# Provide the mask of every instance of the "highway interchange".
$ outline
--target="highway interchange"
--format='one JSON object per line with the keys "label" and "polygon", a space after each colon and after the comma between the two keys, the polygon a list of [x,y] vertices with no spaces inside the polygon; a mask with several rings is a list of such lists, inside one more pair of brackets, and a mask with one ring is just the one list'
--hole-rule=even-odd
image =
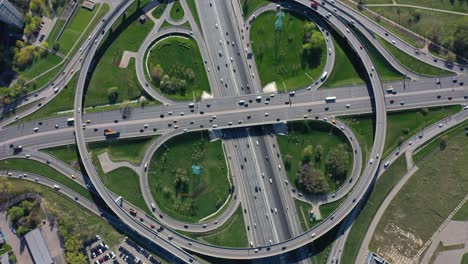
{"label": "highway interchange", "polygon": [[[32,130],[38,126],[37,121],[4,127],[0,136],[1,145],[0,154],[1,159],[12,157],[12,151],[8,145],[23,145],[26,151],[67,144],[77,143],[81,159],[95,189],[120,220],[142,236],[155,241],[183,261],[194,260],[182,248],[210,256],[235,259],[255,259],[280,255],[301,247],[322,236],[347,217],[368,189],[382,162],[367,163],[361,175],[359,170],[353,173],[354,183],[339,190],[338,198],[348,194],[348,199],[330,216],[314,228],[304,233],[300,230],[291,192],[284,182],[285,172],[279,166],[284,167],[273,146],[277,145],[275,137],[270,135],[271,126],[259,125],[280,123],[291,120],[303,120],[305,114],[320,120],[334,116],[374,113],[376,122],[374,145],[369,156],[376,158],[383,150],[386,127],[386,112],[407,109],[431,106],[461,104],[466,103],[468,94],[467,87],[462,85],[464,76],[457,77],[457,82],[451,77],[440,77],[440,85],[436,80],[410,72],[394,60],[390,62],[396,69],[410,77],[411,81],[392,83],[396,94],[387,94],[367,53],[353,33],[347,30],[352,23],[365,35],[373,32],[396,41],[398,47],[407,53],[435,66],[446,68],[445,62],[423,55],[415,55],[414,48],[384,30],[340,3],[333,7],[329,1],[315,10],[308,8],[310,1],[287,2],[281,6],[307,14],[316,12],[327,20],[338,31],[347,38],[349,44],[360,56],[369,76],[369,87],[361,86],[339,89],[316,90],[322,83],[317,81],[292,96],[285,94],[262,94],[255,63],[249,62],[242,48],[248,42],[248,34],[237,21],[235,1],[213,1],[209,8],[209,1],[196,1],[204,34],[197,29],[190,32],[182,28],[167,28],[160,31],[156,29],[148,36],[139,52],[137,67],[138,80],[143,88],[156,99],[162,101],[166,105],[132,110],[132,115],[123,119],[119,111],[113,111],[87,114],[82,112],[84,83],[94,54],[104,36],[95,32],[107,31],[133,1],[126,1],[117,6],[95,30],[92,38],[84,44],[83,51],[72,59],[67,67],[77,70],[79,57],[84,56],[80,70],[74,108],[75,128],[68,127],[65,117],[44,120],[37,133]],[[238,187],[231,200],[229,213],[207,223],[206,227],[191,224],[188,228],[168,217],[158,218],[160,223],[169,227],[160,232],[147,226],[152,221],[149,217],[142,223],[128,214],[130,205],[121,205],[115,201],[116,196],[105,188],[92,164],[87,149],[86,142],[104,140],[102,129],[112,127],[122,132],[121,137],[136,137],[144,135],[163,135],[151,146],[143,161],[148,161],[158,146],[168,139],[182,133],[186,129],[190,131],[213,129],[215,124],[217,129],[236,128],[223,131],[227,134],[223,141],[227,154],[233,158],[228,160],[231,175],[235,174],[233,185]],[[144,74],[143,57],[147,48],[158,39],[169,34],[189,35],[196,40],[205,61],[214,98],[197,102],[191,113],[187,102],[174,102],[159,95],[149,86]],[[171,229],[189,229],[193,232],[201,232],[214,229],[226,221],[240,202],[247,212],[244,216],[247,228],[255,231],[247,233],[250,241],[254,242],[252,248],[236,249],[209,245],[186,238]],[[140,178],[145,201],[148,205],[153,202],[145,181],[145,176]],[[37,98],[53,99],[53,85],[49,85]],[[253,12],[257,15],[268,10],[275,9],[277,5],[270,5]],[[337,96],[336,103],[326,104],[324,100],[328,96]],[[254,186],[261,186],[262,191],[254,199],[252,193]],[[334,55],[327,59],[326,69],[332,70]],[[385,55],[385,50],[378,42],[370,40],[372,44]],[[64,80],[54,85],[64,85],[73,74],[63,74]],[[93,121],[83,130],[81,125],[87,118]],[[460,66],[456,65],[451,70],[461,75]],[[269,162],[259,157],[266,154],[273,159]],[[239,105],[240,99],[249,102],[248,107]],[[261,176],[264,172],[272,180],[271,184]],[[175,120],[179,126],[177,130],[170,126]],[[30,156],[38,159],[42,155],[37,152]],[[189,16],[192,28],[196,28],[193,18]],[[144,124],[149,124],[149,128],[141,132]],[[229,65],[215,72],[217,66]],[[15,120],[11,119],[1,123],[5,125]],[[259,103],[256,99],[258,95],[263,96]],[[140,175],[146,175],[141,167]],[[32,112],[33,108],[19,118]],[[465,114],[459,121],[467,119]],[[163,212],[157,211],[156,218]],[[219,56],[220,45],[223,50]],[[269,97],[269,104],[264,103]],[[335,13],[332,8],[340,10]]]}

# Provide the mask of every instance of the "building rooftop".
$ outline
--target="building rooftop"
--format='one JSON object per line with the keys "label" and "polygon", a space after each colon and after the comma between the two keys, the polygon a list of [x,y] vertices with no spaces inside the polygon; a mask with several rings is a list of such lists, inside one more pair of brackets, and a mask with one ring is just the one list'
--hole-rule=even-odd
{"label": "building rooftop", "polygon": [[30,253],[32,258],[35,263],[48,264],[52,264],[53,260],[49,251],[46,245],[46,243],[38,227],[24,236]]}

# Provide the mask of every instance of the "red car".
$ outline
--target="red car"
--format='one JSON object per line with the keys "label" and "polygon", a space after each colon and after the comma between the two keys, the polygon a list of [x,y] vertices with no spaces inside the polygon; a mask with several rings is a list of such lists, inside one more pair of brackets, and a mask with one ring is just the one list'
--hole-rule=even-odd
{"label": "red car", "polygon": [[448,100],[452,100],[452,97],[448,97]]}
{"label": "red car", "polygon": [[312,1],[310,5],[311,5],[311,8],[316,9],[318,8],[318,3],[314,1]]}

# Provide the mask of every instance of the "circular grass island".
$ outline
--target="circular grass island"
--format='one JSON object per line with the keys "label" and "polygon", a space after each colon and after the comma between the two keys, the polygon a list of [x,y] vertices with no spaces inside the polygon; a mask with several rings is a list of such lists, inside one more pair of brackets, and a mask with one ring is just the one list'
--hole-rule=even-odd
{"label": "circular grass island", "polygon": [[304,193],[313,194],[326,194],[335,191],[345,183],[352,171],[353,163],[353,155],[352,148],[350,143],[342,131],[328,123],[320,121],[310,120],[308,121],[293,121],[287,123],[289,132],[287,135],[277,137],[278,143],[285,166],[286,171],[291,184]]}
{"label": "circular grass island", "polygon": [[203,91],[211,93],[211,91],[201,55],[197,43],[192,38],[176,36],[162,38],[152,46],[149,51],[146,58],[146,71],[157,91],[171,99],[186,101],[201,98]]}
{"label": "circular grass island", "polygon": [[[207,132],[194,132],[182,134],[171,139],[155,152],[149,165],[148,181],[151,192],[159,208],[170,217],[179,220],[194,223],[218,211],[229,197],[230,189],[230,184],[228,178],[228,171],[221,140],[210,142],[208,136]],[[194,172],[193,165],[200,166],[201,170],[199,176]]]}
{"label": "circular grass island", "polygon": [[252,47],[262,87],[272,82],[276,82],[278,91],[293,90],[303,88],[318,79],[324,70],[327,58],[326,44],[323,36],[318,27],[314,23],[299,13],[291,12],[284,10],[283,25],[282,30],[275,30],[276,12],[270,11],[260,14],[253,22],[250,31],[250,39],[252,42]]}

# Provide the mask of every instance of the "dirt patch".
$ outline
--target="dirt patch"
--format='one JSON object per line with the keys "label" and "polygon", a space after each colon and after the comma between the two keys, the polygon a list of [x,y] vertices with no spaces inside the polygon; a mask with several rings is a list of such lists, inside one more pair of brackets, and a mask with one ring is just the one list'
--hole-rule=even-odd
{"label": "dirt patch", "polygon": [[377,249],[377,254],[383,256],[387,260],[388,260],[392,263],[409,263],[414,255],[414,251],[416,253],[423,244],[423,241],[415,234],[411,231],[404,230],[393,223],[389,223],[383,231],[383,235],[375,234],[374,239],[384,246]]}

